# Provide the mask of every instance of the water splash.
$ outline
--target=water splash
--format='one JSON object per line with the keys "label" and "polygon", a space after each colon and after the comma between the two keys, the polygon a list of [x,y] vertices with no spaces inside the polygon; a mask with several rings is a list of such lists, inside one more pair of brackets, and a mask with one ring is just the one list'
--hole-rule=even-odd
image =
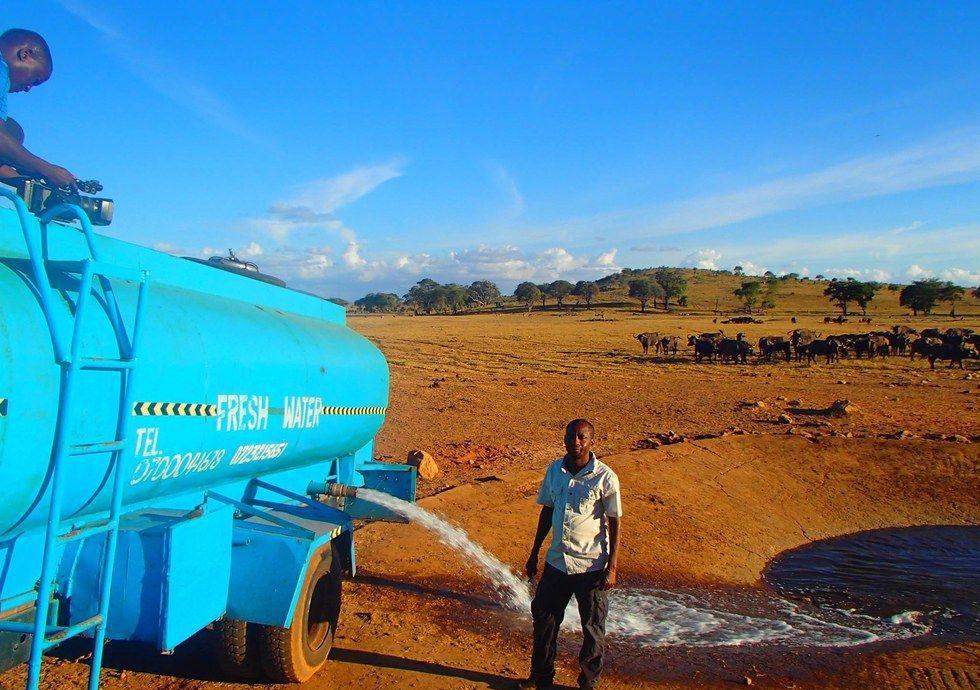
{"label": "water splash", "polygon": [[386,508],[433,532],[442,543],[460,553],[478,567],[489,580],[498,596],[498,601],[506,607],[519,612],[526,613],[530,611],[531,597],[529,583],[479,545],[472,541],[463,529],[450,523],[416,504],[407,502],[380,491],[362,488],[357,491],[357,496]]}
{"label": "water splash", "polygon": [[[737,597],[698,590],[683,592],[651,588],[639,589],[616,588],[610,592],[606,631],[609,635],[643,647],[681,646],[706,647],[731,646],[763,643],[814,646],[850,646],[926,633],[928,627],[905,615],[886,620],[829,608],[808,614],[789,601],[760,592],[753,593],[741,592]],[[501,606],[528,617],[531,603],[531,584],[468,537],[466,531],[419,506],[378,491],[363,488],[358,490],[358,497],[380,505],[431,531],[442,543],[459,552],[487,577]],[[574,599],[566,612],[564,627],[573,628],[579,625]]]}

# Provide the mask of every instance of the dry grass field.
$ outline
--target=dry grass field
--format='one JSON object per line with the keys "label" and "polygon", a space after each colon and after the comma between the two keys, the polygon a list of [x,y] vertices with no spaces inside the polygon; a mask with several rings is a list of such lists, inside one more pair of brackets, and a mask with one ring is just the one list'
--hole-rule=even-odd
{"label": "dry grass field", "polygon": [[[351,326],[377,343],[389,359],[392,379],[390,411],[375,452],[387,460],[402,461],[413,447],[431,452],[441,468],[440,476],[419,486],[423,504],[467,528],[474,538],[516,570],[524,562],[535,518],[534,491],[544,463],[561,454],[562,427],[572,417],[587,416],[597,425],[599,453],[620,473],[625,493],[624,550],[621,566],[623,586],[694,586],[736,591],[758,591],[762,569],[771,557],[812,540],[876,527],[979,523],[980,373],[974,360],[963,370],[901,357],[810,365],[794,363],[695,364],[688,347],[671,356],[644,355],[633,335],[644,330],[681,335],[718,328],[711,314],[647,314],[606,306],[601,320],[591,311],[431,316],[352,316]],[[359,576],[345,586],[344,613],[329,668],[306,685],[316,690],[386,688],[504,688],[527,671],[528,623],[494,605],[485,581],[417,526],[377,523],[358,530]],[[639,649],[612,642],[605,688],[727,688],[751,682],[763,688],[965,690],[980,683],[980,645],[924,639],[843,650],[759,647],[698,649],[680,647]],[[123,645],[109,645],[105,687],[111,690],[195,690],[268,686],[228,684],[213,666],[205,634],[181,646],[172,658]],[[815,301],[813,310],[783,311],[758,325],[721,326],[751,339],[791,330],[790,313],[799,313],[799,325],[829,334],[886,328],[895,323],[948,327],[948,317],[910,321],[898,311],[874,314],[874,324],[826,325]],[[86,668],[67,652],[47,663],[46,688],[78,685]],[[561,648],[561,680],[574,679],[574,637]],[[841,398],[854,404],[850,414],[830,417],[822,410]],[[955,325],[980,329],[975,301],[961,307],[969,316]],[[20,668],[0,677],[3,687],[16,688],[23,677]]]}

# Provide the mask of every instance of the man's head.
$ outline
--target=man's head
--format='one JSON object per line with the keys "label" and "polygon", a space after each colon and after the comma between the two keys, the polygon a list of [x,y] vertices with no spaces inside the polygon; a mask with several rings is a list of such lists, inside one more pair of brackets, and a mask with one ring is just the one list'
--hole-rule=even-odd
{"label": "man's head", "polygon": [[584,459],[588,457],[593,448],[595,431],[593,426],[588,420],[582,419],[575,419],[566,426],[564,438],[565,449],[568,455],[577,459]]}
{"label": "man's head", "polygon": [[10,29],[0,35],[0,52],[9,69],[10,92],[27,92],[48,80],[53,72],[53,62],[49,47],[44,38],[35,32],[23,29]]}

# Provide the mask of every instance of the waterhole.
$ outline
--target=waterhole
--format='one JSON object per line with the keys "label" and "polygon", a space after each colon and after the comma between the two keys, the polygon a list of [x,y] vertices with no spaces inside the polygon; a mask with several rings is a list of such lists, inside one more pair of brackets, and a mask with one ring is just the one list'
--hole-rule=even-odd
{"label": "waterhole", "polygon": [[764,573],[764,581],[786,599],[848,610],[873,617],[909,618],[930,628],[934,634],[980,639],[980,526],[918,526],[874,530],[818,541],[781,554],[771,561]]}

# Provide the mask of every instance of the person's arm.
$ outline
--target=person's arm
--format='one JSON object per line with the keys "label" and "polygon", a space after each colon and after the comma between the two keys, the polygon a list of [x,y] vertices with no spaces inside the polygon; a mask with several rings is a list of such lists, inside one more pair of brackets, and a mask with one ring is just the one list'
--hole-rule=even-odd
{"label": "person's arm", "polygon": [[603,589],[611,589],[616,586],[620,529],[620,517],[607,516],[608,526],[609,550],[609,556],[606,568],[604,584]]}
{"label": "person's arm", "polygon": [[529,579],[533,579],[536,576],[538,568],[538,553],[543,543],[551,528],[552,519],[554,508],[551,506],[542,506],[538,519],[538,523],[530,556],[525,567],[526,573]]}
{"label": "person's arm", "polygon": [[15,168],[20,172],[32,173],[44,178],[48,183],[55,187],[74,186],[76,181],[75,176],[66,169],[52,164],[31,153],[13,136],[5,123],[0,123],[4,126],[0,127],[0,163],[5,163]]}

